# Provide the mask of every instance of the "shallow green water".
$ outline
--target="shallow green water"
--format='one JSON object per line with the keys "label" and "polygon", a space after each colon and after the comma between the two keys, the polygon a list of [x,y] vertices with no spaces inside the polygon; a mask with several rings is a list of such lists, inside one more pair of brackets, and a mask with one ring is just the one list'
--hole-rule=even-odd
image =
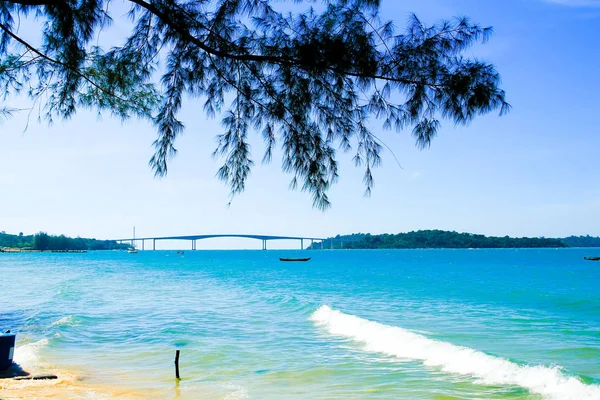
{"label": "shallow green water", "polygon": [[[154,389],[158,398],[261,399],[552,399],[600,399],[600,264],[582,260],[584,255],[600,254],[598,249],[523,250],[278,251],[186,251],[184,255],[161,251],[132,254],[121,252],[92,252],[85,254],[0,254],[0,290],[4,297],[0,309],[0,328],[17,330],[19,342],[15,360],[27,367],[41,362],[85,372],[95,382],[137,389]],[[174,349],[181,349],[181,383],[175,383],[173,368]],[[280,263],[278,256],[312,256],[307,263]]]}

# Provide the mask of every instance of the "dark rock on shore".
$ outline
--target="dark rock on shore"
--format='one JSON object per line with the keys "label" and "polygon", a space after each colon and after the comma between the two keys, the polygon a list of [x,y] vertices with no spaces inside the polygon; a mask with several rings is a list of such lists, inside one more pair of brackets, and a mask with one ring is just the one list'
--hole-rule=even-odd
{"label": "dark rock on shore", "polygon": [[16,380],[45,380],[58,379],[57,375],[51,374],[38,374],[34,375],[24,376],[13,378]]}

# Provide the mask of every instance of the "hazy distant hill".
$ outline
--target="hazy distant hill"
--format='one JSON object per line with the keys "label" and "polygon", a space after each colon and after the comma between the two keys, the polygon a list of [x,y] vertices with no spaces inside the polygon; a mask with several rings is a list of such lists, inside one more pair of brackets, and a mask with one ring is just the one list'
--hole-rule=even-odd
{"label": "hazy distant hill", "polygon": [[[574,241],[567,242],[563,239],[543,238],[512,238],[507,236],[501,237],[488,237],[484,235],[437,230],[422,230],[404,233],[373,235],[360,233],[329,238],[324,241],[323,248],[328,249],[332,248],[337,249],[401,249],[424,248],[553,248],[573,246]],[[320,248],[321,244],[314,244],[314,248]],[[590,238],[595,239],[600,241],[600,238]]]}

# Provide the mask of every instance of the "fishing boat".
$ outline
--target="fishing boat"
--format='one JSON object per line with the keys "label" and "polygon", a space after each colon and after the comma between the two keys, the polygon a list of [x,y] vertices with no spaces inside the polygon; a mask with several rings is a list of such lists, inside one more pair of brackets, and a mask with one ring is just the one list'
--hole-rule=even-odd
{"label": "fishing boat", "polygon": [[303,262],[308,261],[312,258],[285,258],[279,257],[280,261],[287,262]]}
{"label": "fishing boat", "polygon": [[184,251],[183,250],[179,250],[178,249],[177,254],[184,254]]}
{"label": "fishing boat", "polygon": [[600,257],[584,257],[584,260],[593,261],[600,261]]}
{"label": "fishing boat", "polygon": [[138,253],[138,251],[135,247],[135,225],[133,228],[133,233],[132,246],[129,248],[127,250],[128,253]]}

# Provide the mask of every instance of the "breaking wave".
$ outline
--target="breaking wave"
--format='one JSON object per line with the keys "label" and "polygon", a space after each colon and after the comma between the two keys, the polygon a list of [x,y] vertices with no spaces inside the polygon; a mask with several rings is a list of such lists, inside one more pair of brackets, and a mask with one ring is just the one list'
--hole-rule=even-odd
{"label": "breaking wave", "polygon": [[75,317],[71,315],[62,318],[56,321],[51,325],[55,326],[73,326],[75,323]]}
{"label": "breaking wave", "polygon": [[43,339],[36,342],[29,343],[15,346],[14,357],[14,361],[23,367],[34,367],[38,366],[40,362],[40,358],[39,353],[41,349],[49,343],[49,339]]}
{"label": "breaking wave", "polygon": [[390,326],[364,319],[332,309],[328,305],[323,305],[311,315],[310,319],[318,326],[324,328],[329,334],[350,339],[362,344],[364,351],[388,355],[406,360],[417,360],[430,367],[436,367],[447,373],[471,376],[477,384],[496,385],[516,385],[552,400],[600,400],[600,385],[589,385],[574,377],[565,375],[558,367],[534,366],[520,365],[505,359],[488,355],[479,351],[445,342],[431,339],[400,327]]}

